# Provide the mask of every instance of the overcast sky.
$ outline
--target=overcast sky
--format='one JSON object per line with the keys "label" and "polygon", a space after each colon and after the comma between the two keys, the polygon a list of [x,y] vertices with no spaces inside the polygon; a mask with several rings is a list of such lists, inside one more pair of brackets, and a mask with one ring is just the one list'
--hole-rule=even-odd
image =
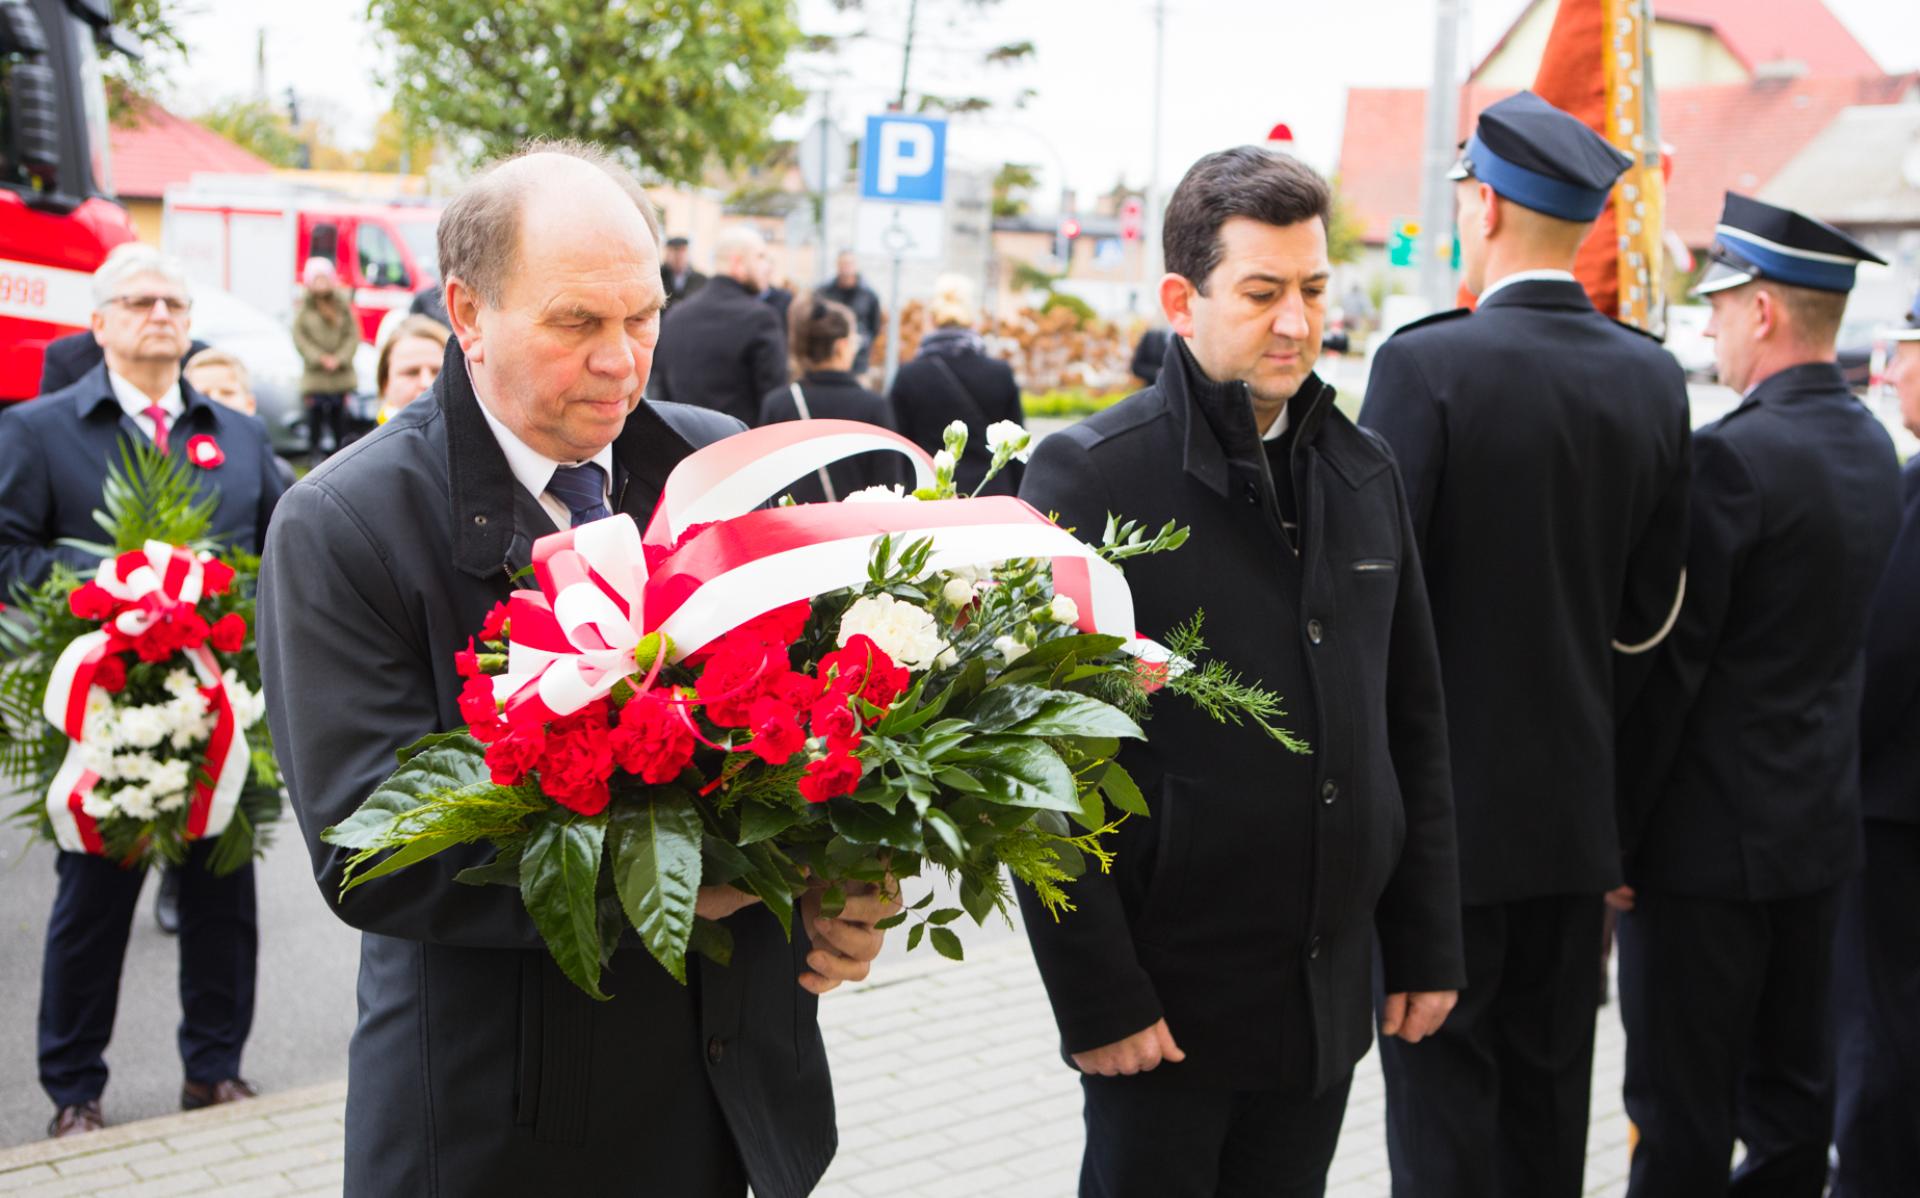
{"label": "overcast sky", "polygon": [[[1010,98],[1026,87],[1037,93],[1028,107],[954,122],[950,154],[986,167],[1010,160],[1035,163],[1045,174],[1041,195],[1050,196],[1060,173],[1083,197],[1107,190],[1118,178],[1142,186],[1151,168],[1154,45],[1152,0],[1000,0],[980,16],[963,0],[923,0],[911,84],[915,91]],[[1327,170],[1334,166],[1348,86],[1424,86],[1432,73],[1432,5],[1401,0],[1167,0],[1162,183],[1170,187],[1190,161],[1211,149],[1261,139],[1276,121],[1291,125],[1302,157]],[[289,85],[333,120],[345,145],[364,144],[387,100],[374,83],[376,40],[365,24],[365,0],[320,0],[264,5],[255,0],[184,0],[193,11],[180,23],[194,54],[177,76],[174,102],[188,113],[224,96],[250,93],[254,87],[256,38],[265,30],[267,86],[277,98]],[[864,26],[872,35],[838,57],[833,106],[841,128],[856,136],[866,114],[881,111],[897,89],[907,0],[866,0],[866,16],[839,16],[825,0],[799,0],[802,25],[811,32],[847,32]],[[1920,4],[1912,0],[1828,0],[1829,5],[1888,71],[1920,69]],[[1477,61],[1524,7],[1527,0],[1463,0],[1465,58]],[[989,46],[1024,39],[1037,47],[1031,64],[1008,69],[981,68],[978,55]],[[777,123],[776,132],[791,137],[822,110],[817,98],[802,116]],[[824,72],[809,68],[800,77],[809,88],[828,82]]]}

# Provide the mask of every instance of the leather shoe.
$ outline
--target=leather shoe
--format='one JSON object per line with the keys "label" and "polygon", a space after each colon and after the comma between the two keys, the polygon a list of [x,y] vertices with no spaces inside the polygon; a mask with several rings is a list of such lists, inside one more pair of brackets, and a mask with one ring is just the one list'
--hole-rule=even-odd
{"label": "leather shoe", "polygon": [[180,880],[177,866],[164,866],[160,872],[160,880],[154,908],[156,921],[162,932],[171,935],[177,934],[180,926],[179,907]]}
{"label": "leather shoe", "polygon": [[47,1128],[49,1138],[62,1138],[103,1129],[105,1125],[98,1098],[77,1104],[61,1106]]}
{"label": "leather shoe", "polygon": [[229,1078],[212,1083],[184,1082],[181,1093],[181,1108],[188,1111],[235,1102],[256,1097],[258,1091],[249,1083],[239,1078]]}

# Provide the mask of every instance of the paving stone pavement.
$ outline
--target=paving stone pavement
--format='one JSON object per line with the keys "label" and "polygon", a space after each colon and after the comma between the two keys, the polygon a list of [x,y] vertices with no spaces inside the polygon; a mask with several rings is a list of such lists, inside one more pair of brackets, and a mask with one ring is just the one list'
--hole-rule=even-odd
{"label": "paving stone pavement", "polygon": [[[1071,1198],[1081,1143],[1078,1085],[1056,1054],[1056,1038],[1043,991],[1023,940],[1007,940],[982,946],[964,964],[931,959],[896,965],[872,982],[831,995],[821,1005],[821,1017],[835,1078],[842,1146],[815,1198]],[[345,1084],[340,1082],[270,1095],[232,1106],[126,1124],[74,1140],[38,1142],[0,1151],[0,1194],[10,1198],[238,1198],[339,1195],[343,1163],[342,1118]],[[1618,1198],[1625,1190],[1628,1127],[1619,1096],[1625,1042],[1612,1007],[1600,1012],[1587,1175],[1588,1198]],[[1328,1198],[1385,1198],[1389,1193],[1383,1126],[1383,1089],[1375,1055],[1360,1064],[1329,1182]]]}

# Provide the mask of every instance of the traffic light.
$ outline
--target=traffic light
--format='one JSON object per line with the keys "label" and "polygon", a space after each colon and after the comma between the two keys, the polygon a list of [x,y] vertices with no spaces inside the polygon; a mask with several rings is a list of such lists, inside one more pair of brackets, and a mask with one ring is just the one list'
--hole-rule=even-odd
{"label": "traffic light", "polygon": [[1056,255],[1064,267],[1070,266],[1074,242],[1082,235],[1082,225],[1074,215],[1066,215],[1061,220],[1057,234]]}

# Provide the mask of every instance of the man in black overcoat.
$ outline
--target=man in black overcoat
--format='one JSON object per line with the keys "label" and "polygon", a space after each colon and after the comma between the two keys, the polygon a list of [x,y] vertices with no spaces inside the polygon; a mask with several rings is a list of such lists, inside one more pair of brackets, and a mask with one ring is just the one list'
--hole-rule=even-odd
{"label": "man in black overcoat", "polygon": [[[1818,1198],[1825,1188],[1834,1097],[1831,983],[1841,884],[1860,868],[1860,772],[1863,648],[1869,608],[1900,523],[1899,472],[1888,433],[1848,390],[1833,349],[1857,262],[1878,259],[1843,233],[1791,211],[1729,193],[1701,292],[1708,295],[1719,380],[1744,395],[1734,412],[1696,432],[1686,604],[1621,730],[1621,822],[1628,888],[1618,934],[1621,1014],[1628,1037],[1624,1104],[1639,1133],[1628,1189],[1632,1198],[1720,1194]],[[1728,1181],[1735,1139],[1747,1153]]]}
{"label": "man in black overcoat", "polygon": [[453,875],[487,856],[484,846],[444,855],[341,897],[344,852],[318,836],[349,814],[392,769],[395,750],[429,733],[462,725],[453,655],[511,591],[537,537],[619,511],[644,521],[677,460],[740,427],[719,414],[641,400],[663,302],[653,221],[638,183],[596,149],[561,145],[516,156],[481,176],[447,208],[438,228],[453,341],[432,394],[331,460],[290,491],[268,537],[260,601],[262,661],[276,745],[324,899],[363,935],[346,1116],[346,1194],[364,1196],[587,1194],[713,1198],[795,1198],[809,1191],[832,1159],[836,1138],[830,1081],[815,1018],[815,994],[863,973],[879,947],[878,900],[861,898],[836,920],[819,919],[816,900],[789,945],[774,917],[726,886],[702,889],[701,914],[726,920],[736,943],[730,967],[691,963],[689,985],[678,985],[631,936],[607,965],[608,1003],[588,999],[554,965],[513,887],[460,885]]}
{"label": "man in black overcoat", "polygon": [[[191,470],[198,490],[216,501],[210,527],[215,538],[248,551],[259,550],[282,486],[264,428],[251,418],[212,402],[181,378],[181,356],[189,340],[191,298],[183,267],[151,247],[133,243],[117,248],[95,275],[91,340],[103,359],[70,386],[0,412],[0,599],[16,584],[38,585],[59,562],[90,577],[99,559],[61,539],[103,540],[93,513],[102,509],[104,480],[129,443],[148,443],[179,454],[195,437],[211,437],[221,453],[218,464]],[[47,932],[38,1023],[39,1080],[55,1107],[50,1136],[93,1130],[105,1123],[100,1102],[109,1074],[103,1055],[111,1037],[130,922],[147,872],[98,857],[63,851],[56,854],[58,885]],[[172,871],[179,887],[182,1105],[194,1108],[253,1095],[239,1072],[253,1013],[257,936],[253,866],[218,878],[203,867],[213,842],[195,844],[185,865]]]}
{"label": "man in black overcoat", "polygon": [[1098,538],[1109,513],[1155,526],[1170,519],[1193,530],[1183,550],[1126,563],[1140,630],[1158,638],[1202,611],[1209,653],[1284,697],[1282,724],[1311,747],[1297,754],[1253,727],[1218,724],[1172,695],[1154,702],[1148,742],[1122,751],[1152,811],[1120,826],[1112,874],[1089,871],[1073,885],[1074,910],[1055,922],[1023,888],[1024,919],[1070,1062],[1082,1071],[1087,1135],[1079,1192],[1088,1198],[1306,1198],[1323,1192],[1355,1065],[1370,1045],[1376,940],[1389,994],[1381,1034],[1416,1041],[1443,1022],[1464,979],[1443,701],[1422,570],[1399,476],[1386,445],[1337,410],[1332,389],[1314,374],[1328,285],[1326,183],[1298,160],[1251,146],[1201,158],[1175,191],[1166,214],[1161,301],[1175,335],[1157,384],[1039,444],[1020,495],[1085,538]]}
{"label": "man in black overcoat", "polygon": [[783,315],[761,298],[769,283],[772,265],[765,241],[749,226],[727,230],[716,246],[716,261],[720,272],[676,306],[663,331],[655,366],[657,398],[707,408],[752,425],[765,394],[788,383],[788,348]]}
{"label": "man in black overcoat", "polygon": [[[1920,1178],[1920,1032],[1912,1016],[1920,1004],[1920,856],[1920,457],[1903,468],[1901,529],[1878,588],[1868,621],[1861,707],[1861,768],[1864,869],[1843,885],[1835,974],[1837,1094],[1835,1138],[1839,1159],[1832,1198],[1894,1198],[1911,1192]],[[1907,430],[1920,437],[1920,297],[1903,325],[1890,334],[1895,346],[1886,373]]]}
{"label": "man in black overcoat", "polygon": [[1408,1198],[1575,1198],[1583,1192],[1593,1040],[1602,960],[1603,895],[1621,882],[1613,781],[1616,652],[1643,654],[1659,643],[1676,612],[1684,563],[1690,458],[1688,406],[1683,371],[1654,340],[1597,312],[1570,268],[1627,158],[1578,120],[1525,91],[1485,110],[1455,172],[1464,281],[1480,303],[1404,327],[1377,352],[1359,422],[1386,437],[1402,465],[1425,566],[1446,686],[1469,978],[1455,1013],[1438,1035],[1417,1046],[1383,1043],[1394,1194]]}

